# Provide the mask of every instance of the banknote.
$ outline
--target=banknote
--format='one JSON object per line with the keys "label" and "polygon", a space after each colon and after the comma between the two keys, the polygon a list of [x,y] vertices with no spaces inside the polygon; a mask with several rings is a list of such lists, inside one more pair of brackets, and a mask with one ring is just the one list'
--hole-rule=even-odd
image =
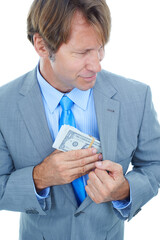
{"label": "banknote", "polygon": [[73,150],[83,149],[87,148],[92,147],[96,148],[98,153],[102,152],[101,150],[101,146],[100,141],[99,141],[93,137],[86,134],[71,126],[67,125],[63,125],[60,130],[58,134],[52,147],[54,148],[62,151],[65,152]]}

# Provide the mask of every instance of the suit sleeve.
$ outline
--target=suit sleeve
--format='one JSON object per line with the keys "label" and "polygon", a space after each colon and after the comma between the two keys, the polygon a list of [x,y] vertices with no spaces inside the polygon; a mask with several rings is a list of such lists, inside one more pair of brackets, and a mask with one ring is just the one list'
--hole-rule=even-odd
{"label": "suit sleeve", "polygon": [[158,121],[157,116],[152,103],[151,94],[150,88],[148,87],[145,100],[143,115],[140,130],[138,136],[138,144],[132,159],[132,163],[133,167],[132,171],[127,173],[126,177],[129,182],[132,194],[132,202],[129,216],[129,220],[134,216],[140,211],[142,206],[144,205],[153,197],[158,193],[158,191],[160,180],[160,126]]}
{"label": "suit sleeve", "polygon": [[41,207],[42,203],[40,204],[35,194],[34,185],[32,174],[34,166],[31,166],[16,170],[15,170],[13,161],[11,156],[6,145],[5,141],[1,132],[0,133],[0,210],[5,210],[21,212],[25,212],[29,214],[35,214],[46,215],[51,206],[51,198],[50,196],[44,200],[43,201],[43,208]]}

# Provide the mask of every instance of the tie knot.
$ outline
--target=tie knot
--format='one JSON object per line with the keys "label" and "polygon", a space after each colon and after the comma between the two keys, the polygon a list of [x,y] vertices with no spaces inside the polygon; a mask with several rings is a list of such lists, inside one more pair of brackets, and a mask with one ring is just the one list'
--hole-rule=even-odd
{"label": "tie knot", "polygon": [[73,101],[69,98],[67,96],[63,96],[61,100],[60,99],[60,104],[63,110],[70,110],[73,104]]}

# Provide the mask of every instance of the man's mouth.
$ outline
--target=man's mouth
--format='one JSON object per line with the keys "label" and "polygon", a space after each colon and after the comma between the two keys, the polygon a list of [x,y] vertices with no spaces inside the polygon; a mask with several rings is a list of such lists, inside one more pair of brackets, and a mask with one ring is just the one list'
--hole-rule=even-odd
{"label": "man's mouth", "polygon": [[96,79],[97,75],[98,74],[95,74],[91,76],[80,76],[83,78],[87,81],[94,81]]}

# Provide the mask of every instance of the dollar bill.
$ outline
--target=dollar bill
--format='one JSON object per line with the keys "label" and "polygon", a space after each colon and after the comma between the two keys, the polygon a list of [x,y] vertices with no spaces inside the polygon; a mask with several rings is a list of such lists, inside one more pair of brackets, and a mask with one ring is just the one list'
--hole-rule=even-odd
{"label": "dollar bill", "polygon": [[102,152],[101,149],[100,141],[99,141],[91,136],[88,135],[71,126],[67,125],[63,125],[60,130],[58,134],[52,147],[54,148],[62,151],[65,152],[73,150],[83,149],[87,148],[92,147],[96,148],[98,153]]}

